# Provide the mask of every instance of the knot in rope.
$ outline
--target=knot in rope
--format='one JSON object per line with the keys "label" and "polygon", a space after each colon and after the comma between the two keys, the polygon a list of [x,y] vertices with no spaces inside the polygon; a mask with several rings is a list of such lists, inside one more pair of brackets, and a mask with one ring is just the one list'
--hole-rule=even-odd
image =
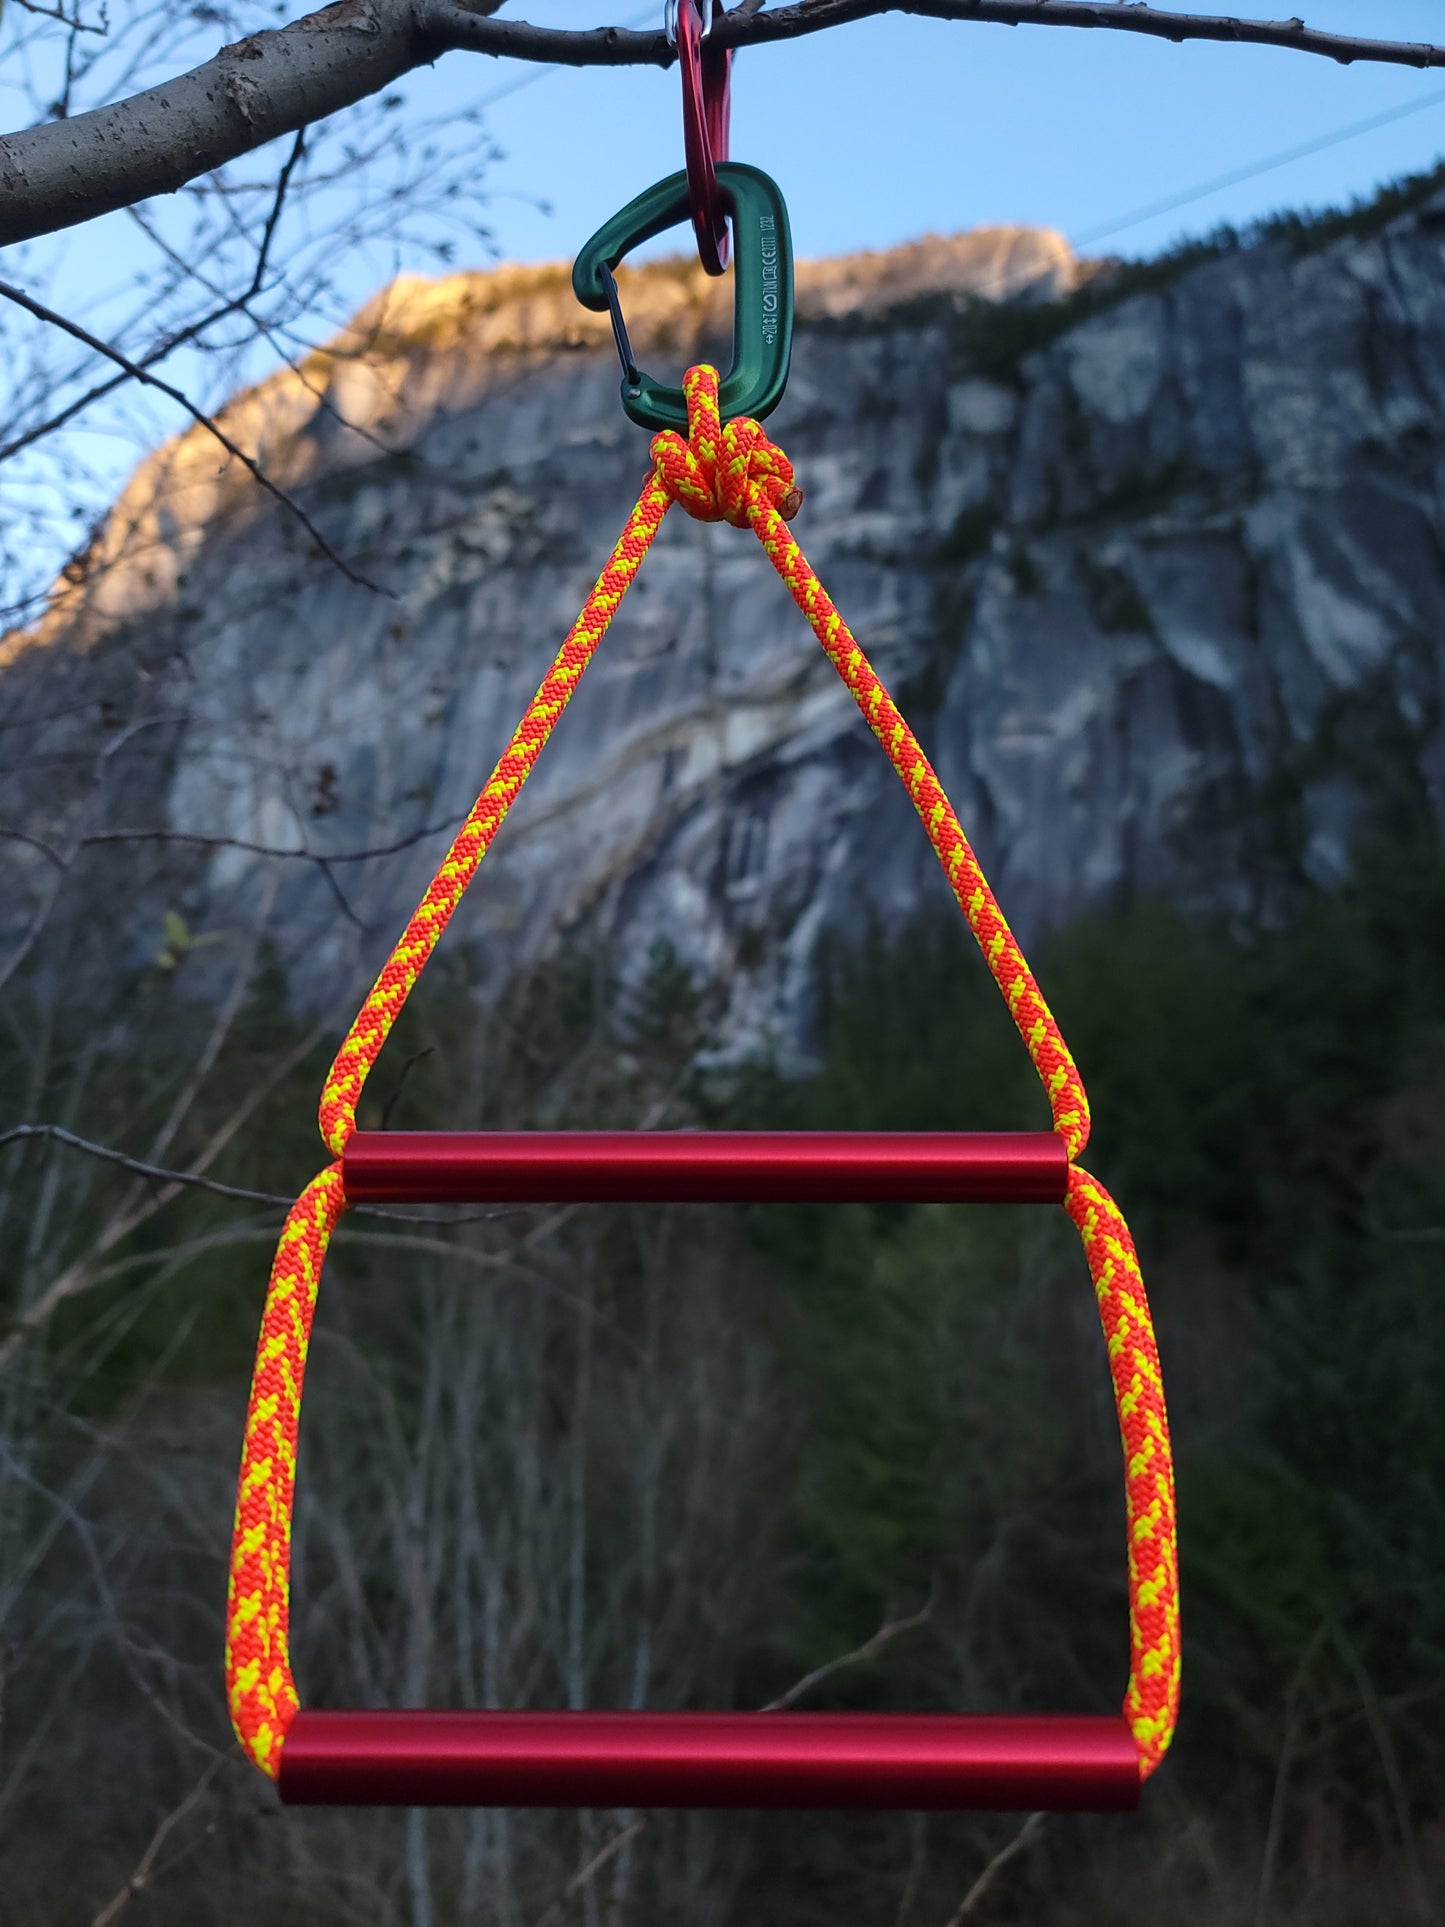
{"label": "knot in rope", "polygon": [[769,509],[790,521],[801,505],[802,493],[795,485],[792,464],[754,419],[742,416],[723,425],[720,417],[718,372],[706,363],[689,369],[682,384],[688,407],[688,438],[670,429],[658,433],[650,444],[656,478],[663,491],[696,519],[748,527]]}

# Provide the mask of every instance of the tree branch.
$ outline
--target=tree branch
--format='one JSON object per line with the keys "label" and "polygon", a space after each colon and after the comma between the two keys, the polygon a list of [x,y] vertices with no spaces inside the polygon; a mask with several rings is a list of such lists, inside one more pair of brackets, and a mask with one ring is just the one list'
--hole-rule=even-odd
{"label": "tree branch", "polygon": [[66,872],[80,849],[97,845],[153,842],[212,850],[233,850],[269,859],[306,862],[315,865],[342,914],[362,932],[369,928],[348,899],[334,873],[333,865],[367,862],[403,851],[446,830],[453,833],[467,815],[462,810],[452,821],[439,825],[426,825],[389,844],[373,848],[332,853],[279,847],[240,838],[200,834],[160,828],[97,832],[77,838],[67,855],[32,833],[0,824],[0,842],[15,842],[38,851],[59,872]]}
{"label": "tree branch", "polygon": [[763,1709],[769,1712],[788,1708],[838,1671],[864,1663],[878,1655],[902,1635],[929,1622],[937,1602],[937,1578],[923,1607],[909,1616],[887,1619],[868,1640],[851,1651],[827,1661],[801,1678]]}
{"label": "tree branch", "polygon": [[[387,843],[357,849],[332,852],[287,848],[235,837],[174,830],[167,828],[123,828],[91,833],[77,839],[77,847],[142,842],[162,842],[211,849],[233,849],[267,858],[339,865],[365,863],[408,851],[420,842],[446,834],[454,834],[468,813],[464,808],[443,822],[425,825]],[[55,859],[55,853],[31,834],[0,826],[0,837],[26,841]]]}
{"label": "tree branch", "polygon": [[113,1927],[134,1898],[150,1885],[156,1873],[160,1853],[170,1835],[203,1799],[213,1778],[227,1756],[220,1755],[213,1759],[181,1803],[162,1819],[134,1872],[119,1892],[93,1919],[90,1927]]}
{"label": "tree branch", "polygon": [[0,1148],[13,1142],[37,1139],[53,1141],[148,1180],[198,1189],[233,1200],[290,1208],[294,1200],[286,1196],[230,1185],[202,1175],[161,1167],[84,1138],[60,1126],[46,1123],[17,1125],[0,1131]]}
{"label": "tree branch", "polygon": [[[82,21],[78,12],[67,14],[62,6],[46,6],[38,0],[12,0],[14,4],[21,10],[36,16],[53,20],[74,32],[104,35],[105,29],[101,24]],[[3,12],[3,0],[0,0],[0,12]]]}
{"label": "tree branch", "polygon": [[[181,1188],[197,1189],[229,1199],[288,1209],[296,1202],[291,1196],[229,1185],[200,1174],[160,1166],[82,1137],[61,1126],[47,1123],[15,1125],[0,1131],[0,1149],[13,1142],[38,1139],[52,1141],[147,1180],[169,1186],[172,1195]],[[526,1215],[531,1206],[514,1206],[438,1219],[376,1205],[350,1205],[347,1216],[381,1219],[412,1226],[452,1229],[479,1223],[494,1224]],[[561,1214],[555,1214],[548,1224],[561,1222]],[[437,1248],[434,1240],[427,1248]]]}
{"label": "tree branch", "polygon": [[1299,17],[1270,21],[1167,11],[1132,0],[950,0],[799,0],[799,4],[757,14],[743,26],[730,12],[715,30],[720,46],[760,45],[891,11],[953,21],[970,21],[1011,26],[1032,25],[1120,31],[1174,42],[1207,41],[1274,47],[1328,58],[1345,65],[1358,61],[1425,68],[1445,66],[1445,47],[1376,39],[1309,29]]}
{"label": "tree branch", "polygon": [[[786,1709],[820,1683],[840,1671],[868,1661],[892,1644],[898,1637],[930,1621],[936,1605],[937,1577],[922,1608],[906,1617],[886,1619],[879,1629],[858,1647],[832,1658],[798,1680],[781,1695],[760,1709],[769,1713]],[[568,1905],[587,1889],[624,1848],[644,1832],[657,1813],[646,1813],[616,1832],[570,1880],[535,1923],[535,1927],[561,1927]],[[969,1898],[982,1891],[977,1882]]]}
{"label": "tree branch", "polygon": [[[0,1147],[28,1139],[44,1139],[121,1168],[158,1186],[143,1207],[112,1220],[85,1257],[74,1262],[49,1284],[29,1308],[11,1320],[0,1342],[0,1373],[44,1328],[61,1305],[143,1264],[162,1262],[175,1253],[147,1253],[100,1268],[94,1262],[187,1189],[198,1189],[231,1199],[290,1209],[293,1198],[226,1185],[195,1170],[178,1171],[148,1163],[54,1125],[19,1125],[0,1132]],[[479,1223],[492,1224],[533,1214],[534,1205],[509,1206],[440,1220],[376,1205],[350,1206],[347,1216],[390,1221],[416,1228],[405,1232],[353,1232],[355,1242],[420,1252],[496,1272],[516,1268],[518,1256],[542,1242],[575,1215],[573,1206],[557,1207],[535,1222],[507,1253],[480,1250],[424,1232],[450,1230]],[[275,1230],[261,1226],[255,1230],[232,1228],[179,1248],[183,1260],[195,1252],[257,1236],[269,1243]],[[541,1286],[576,1308],[578,1301],[561,1286]]]}
{"label": "tree branch", "polygon": [[239,447],[213,417],[201,410],[181,389],[127,358],[120,350],[8,282],[0,281],[0,295],[50,325],[55,326],[119,366],[128,376],[167,395],[174,400],[234,458],[244,466],[259,486],[300,522],[320,552],[354,584],[382,595],[393,595],[351,566],[335,551],[302,507],[266,474],[258,462]]}
{"label": "tree branch", "polygon": [[645,1832],[649,1824],[649,1815],[644,1815],[615,1833],[591,1859],[573,1875],[557,1897],[536,1923],[536,1927],[558,1927],[565,1917],[567,1905],[586,1890],[627,1846]]}
{"label": "tree branch", "polygon": [[945,1927],[962,1927],[962,1923],[974,1915],[978,1905],[1004,1867],[1030,1846],[1045,1824],[1045,1813],[1036,1811],[1030,1814],[1018,1831],[993,1857],[984,1868],[947,1922]]}
{"label": "tree branch", "polygon": [[[663,33],[604,27],[573,32],[493,19],[501,0],[339,0],[317,13],[227,47],[198,69],[111,106],[0,137],[0,246],[32,238],[176,189],[224,164],[383,90],[408,72],[452,49],[571,66],[671,65],[675,55]],[[713,31],[721,47],[761,46],[892,11],[970,23],[1111,30],[1176,42],[1206,41],[1280,48],[1348,63],[1360,61],[1421,68],[1445,67],[1445,47],[1310,30],[1299,18],[1264,20],[1176,12],[1114,0],[805,0],[773,10],[755,9],[746,1],[720,17]]]}
{"label": "tree branch", "polygon": [[[0,246],[41,235],[178,188],[238,157],[383,90],[410,70],[433,61],[452,44],[429,28],[429,0],[340,0],[279,30],[258,33],[220,50],[214,59],[179,77],[104,108],[0,138]],[[476,0],[476,19],[499,6],[501,0]]]}

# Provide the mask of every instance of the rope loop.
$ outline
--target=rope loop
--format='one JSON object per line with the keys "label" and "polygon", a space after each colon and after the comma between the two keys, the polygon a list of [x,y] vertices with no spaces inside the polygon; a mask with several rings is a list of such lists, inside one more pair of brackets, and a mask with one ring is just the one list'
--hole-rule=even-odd
{"label": "rope loop", "polygon": [[225,1667],[228,1705],[235,1728],[253,1762],[272,1779],[277,1776],[284,1737],[300,1705],[289,1659],[289,1579],[291,1532],[302,1390],[318,1288],[329,1242],[346,1204],[341,1164],[335,1161],[312,1179],[288,1214],[273,1262],[246,1417],[228,1585]]}
{"label": "rope loop", "polygon": [[[635,509],[582,611],[341,1045],[322,1092],[322,1136],[338,1160],[353,1132],[362,1089],[386,1037],[588,665],[673,501],[697,519],[751,528],[908,792],[965,919],[1033,1063],[1070,1161],[1066,1205],[1087,1254],[1108,1354],[1125,1463],[1131,1663],[1124,1711],[1136,1740],[1141,1778],[1155,1770],[1171,1741],[1180,1696],[1180,1637],[1175,1499],[1167,1417],[1149,1306],[1129,1229],[1108,1191],[1075,1163],[1089,1138],[1089,1105],[1077,1067],[945,793],[921,746],[786,526],[801,502],[790,462],[751,417],[721,423],[716,369],[697,365],[685,375],[688,437],[664,430],[651,443],[653,462]],[[288,1217],[273,1266],[247,1419],[233,1543],[227,1622],[227,1694],[235,1727],[251,1759],[273,1777],[298,1701],[288,1653],[290,1531],[301,1396],[308,1339],[327,1243],[346,1205],[342,1165],[337,1161],[311,1182]]]}
{"label": "rope loop", "polygon": [[720,419],[718,370],[706,365],[689,368],[683,383],[689,418],[687,439],[671,428],[655,435],[650,445],[657,485],[696,520],[725,521],[738,528],[752,526],[766,508],[791,521],[803,501],[790,461],[752,417],[739,417],[723,425]]}

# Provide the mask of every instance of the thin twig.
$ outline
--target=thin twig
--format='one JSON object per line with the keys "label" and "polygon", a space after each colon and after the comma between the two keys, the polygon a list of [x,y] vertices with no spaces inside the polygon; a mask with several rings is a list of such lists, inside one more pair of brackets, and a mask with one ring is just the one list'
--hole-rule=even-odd
{"label": "thin twig", "polygon": [[[82,1137],[59,1125],[47,1124],[22,1124],[0,1131],[0,1149],[12,1142],[33,1139],[49,1140],[153,1182],[199,1190],[233,1200],[290,1209],[295,1201],[294,1196],[229,1185],[197,1173],[162,1167]],[[531,1207],[511,1207],[453,1218],[435,1219],[373,1205],[350,1205],[347,1216],[366,1216],[414,1226],[456,1227],[478,1223],[492,1223],[510,1219]]]}
{"label": "thin twig", "polygon": [[[854,1649],[831,1660],[802,1677],[783,1694],[759,1709],[766,1712],[780,1711],[794,1704],[817,1684],[841,1670],[872,1658],[904,1633],[928,1621],[936,1604],[936,1583],[922,1609],[909,1616],[885,1621],[871,1637]],[[559,1927],[569,1902],[579,1897],[629,1843],[637,1838],[656,1816],[646,1813],[612,1836],[591,1860],[575,1874],[538,1919],[533,1927]]]}
{"label": "thin twig", "polygon": [[292,147],[279,173],[258,251],[256,265],[247,292],[239,299],[239,306],[260,294],[269,260],[270,252],[277,230],[292,177],[304,153],[307,129],[305,124],[296,131]]}
{"label": "thin twig", "polygon": [[923,1607],[912,1615],[887,1621],[864,1643],[851,1651],[825,1663],[804,1676],[778,1698],[768,1703],[764,1711],[777,1711],[792,1706],[814,1688],[839,1671],[865,1662],[875,1657],[902,1635],[928,1622],[934,1612],[936,1601],[936,1580],[935,1585]]}
{"label": "thin twig", "polygon": [[202,1799],[225,1757],[219,1754],[207,1767],[184,1800],[162,1819],[134,1872],[124,1886],[92,1922],[92,1927],[112,1927],[134,1898],[145,1889],[154,1875],[159,1854],[168,1838]]}
{"label": "thin twig", "polygon": [[321,852],[306,849],[294,850],[261,844],[238,838],[160,829],[126,829],[98,832],[80,839],[83,846],[125,842],[162,841],[212,848],[230,848],[269,858],[313,861],[329,864],[363,863],[407,851],[420,842],[447,832],[454,832],[465,819],[467,812],[463,811],[441,823],[425,825],[389,843],[351,851]]}
{"label": "thin twig", "polygon": [[158,1166],[107,1146],[95,1143],[55,1124],[21,1124],[0,1132],[0,1148],[12,1142],[36,1139],[53,1141],[91,1157],[109,1163],[147,1180],[185,1186],[238,1201],[290,1207],[294,1199],[285,1196],[227,1184],[207,1177]]}
{"label": "thin twig", "polygon": [[[275,846],[232,836],[186,832],[163,827],[113,829],[84,835],[76,839],[74,849],[121,843],[164,842],[215,850],[229,849],[277,860],[305,861],[328,865],[363,863],[407,851],[420,842],[445,833],[454,833],[467,814],[464,810],[443,822],[425,825],[389,843],[350,851],[324,852]],[[29,832],[0,825],[0,839],[26,843],[48,857],[57,867],[67,867],[70,859]]]}
{"label": "thin twig", "polygon": [[944,1927],[958,1927],[975,1913],[977,1907],[1002,1869],[1034,1842],[1045,1824],[1046,1814],[1037,1811],[1029,1815],[1013,1838],[990,1860],[968,1891]]}
{"label": "thin twig", "polygon": [[384,1104],[378,1127],[382,1132],[390,1128],[390,1120],[397,1104],[402,1096],[411,1073],[416,1065],[435,1053],[436,1045],[427,1045],[409,1055],[403,1065],[396,1084]]}
{"label": "thin twig", "polygon": [[1301,1655],[1288,1685],[1284,1705],[1284,1728],[1272,1795],[1254,1904],[1253,1927],[1263,1927],[1268,1913],[1285,1811],[1286,1795],[1298,1738],[1298,1702],[1307,1676],[1331,1628],[1331,1618],[1327,1615],[1316,1628]]}
{"label": "thin twig", "polygon": [[[607,26],[573,32],[495,18],[502,0],[345,0],[273,30],[253,33],[194,70],[99,109],[0,138],[0,246],[29,239],[177,189],[311,122],[325,120],[454,49],[573,67],[671,66],[677,56],[663,33]],[[1157,6],[1104,0],[799,0],[796,5],[750,11],[742,5],[718,18],[713,33],[722,49],[760,46],[891,12],[969,23],[1110,30],[1175,42],[1207,41],[1278,48],[1347,64],[1358,61],[1418,68],[1445,67],[1445,47],[1313,30],[1297,17],[1273,20],[1174,12]]]}
{"label": "thin twig", "polygon": [[20,843],[43,854],[53,866],[62,871],[68,868],[70,860],[54,847],[31,833],[14,828],[0,827],[0,839]]}
{"label": "thin twig", "polygon": [[465,811],[443,825],[427,825],[388,845],[333,854],[305,849],[286,849],[241,838],[176,831],[166,828],[104,831],[76,838],[68,855],[29,832],[0,825],[0,841],[19,842],[44,855],[58,872],[67,870],[79,849],[105,844],[161,842],[213,850],[234,850],[266,858],[308,862],[316,865],[342,914],[361,932],[370,929],[346,896],[332,870],[334,864],[363,862],[402,851],[421,841],[455,828],[465,818]]}
{"label": "thin twig", "polygon": [[290,1046],[255,1081],[194,1158],[189,1169],[137,1198],[134,1192],[110,1217],[86,1252],[53,1277],[0,1342],[0,1371],[4,1370],[63,1304],[91,1288],[90,1279],[95,1263],[173,1201],[188,1182],[205,1173],[253,1113],[326,1035],[326,1027],[318,1026]]}
{"label": "thin twig", "polygon": [[73,33],[89,33],[104,37],[108,32],[107,25],[87,23],[81,19],[78,9],[72,14],[67,14],[62,6],[49,6],[42,4],[40,0],[11,0],[17,8],[32,15],[53,20],[63,25]]}
{"label": "thin twig", "polygon": [[304,509],[264,471],[255,459],[245,453],[213,418],[195,404],[184,391],[128,358],[122,351],[10,283],[0,280],[0,294],[38,319],[65,332],[122,368],[131,378],[164,393],[181,407],[252,475],[253,479],[303,526],[321,553],[353,583],[394,600],[396,595],[352,567],[332,547]]}
{"label": "thin twig", "polygon": [[567,1904],[582,1894],[625,1848],[645,1831],[649,1823],[649,1816],[645,1815],[617,1833],[574,1875],[538,1921],[535,1927],[556,1927],[563,1917]]}
{"label": "thin twig", "polygon": [[920,1812],[909,1816],[912,1850],[909,1869],[894,1918],[894,1927],[906,1927],[921,1890],[927,1865],[927,1832],[929,1817],[927,1813]]}
{"label": "thin twig", "polygon": [[[18,971],[45,929],[65,880],[67,860],[55,868],[30,921],[18,943],[0,965],[0,993]],[[181,720],[162,713],[133,721],[106,744],[95,757],[93,789],[82,801],[82,808],[94,808],[100,797],[107,768],[116,756],[143,731]]]}
{"label": "thin twig", "polygon": [[[271,247],[290,180],[303,151],[307,127],[298,129],[291,151],[278,177],[252,280],[245,291],[168,336],[136,359],[136,367],[148,370],[235,313],[248,312],[248,305],[261,290]],[[0,463],[59,429],[96,402],[115,392],[133,377],[125,369],[105,382],[97,383],[49,417],[0,445]],[[157,238],[147,227],[148,238]],[[134,217],[145,225],[138,213]]]}
{"label": "thin twig", "polygon": [[[1173,12],[1134,0],[1119,5],[1118,0],[797,0],[797,4],[766,10],[741,5],[716,18],[712,36],[722,49],[764,45],[891,12],[962,22],[1113,30],[1180,43],[1198,40],[1273,47],[1323,57],[1345,64],[1361,61],[1423,68],[1445,66],[1445,47],[1313,30],[1299,17],[1275,20]],[[617,29],[557,30],[483,16],[463,0],[429,0],[424,13],[430,33],[448,47],[571,65],[669,64],[674,55],[661,34]]]}

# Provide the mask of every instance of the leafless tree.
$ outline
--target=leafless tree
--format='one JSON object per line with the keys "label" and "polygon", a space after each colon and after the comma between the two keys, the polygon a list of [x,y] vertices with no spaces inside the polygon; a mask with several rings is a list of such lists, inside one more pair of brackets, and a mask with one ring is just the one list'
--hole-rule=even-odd
{"label": "leafless tree", "polygon": [[[424,70],[447,50],[561,65],[666,65],[675,57],[662,32],[603,27],[575,33],[499,18],[502,0],[346,0],[278,25],[268,0],[157,1],[117,14],[100,0],[10,0],[0,81],[0,160],[0,296],[0,534],[0,625],[26,619],[38,606],[60,557],[82,570],[87,532],[121,474],[124,452],[152,445],[178,408],[211,422],[222,398],[269,361],[301,361],[320,335],[334,333],[362,262],[376,281],[410,259],[446,259],[459,241],[485,246],[484,177],[488,150],[477,111],[440,118],[428,110]],[[968,24],[1055,27],[1283,48],[1318,57],[1430,67],[1445,64],[1445,48],[1315,31],[1297,18],[1269,21],[1092,0],[800,0],[788,7],[743,0],[714,26],[720,45],[757,48],[895,10]],[[120,209],[133,229],[134,254],[120,286],[96,288],[73,253],[43,243],[58,232]],[[259,485],[272,486],[255,448],[243,451]]]}
{"label": "leafless tree", "polygon": [[[99,285],[76,250],[42,242],[7,248],[0,326],[0,629],[36,609],[60,556],[83,553],[94,518],[129,466],[176,420],[198,415],[212,424],[223,399],[260,371],[281,362],[303,366],[315,342],[340,328],[359,284],[380,282],[407,265],[436,265],[489,249],[483,190],[491,153],[477,109],[438,119],[402,85],[370,92],[348,113],[319,126],[300,125],[280,144],[240,150],[232,163],[200,171],[170,194],[127,206],[126,270],[114,286]],[[102,104],[195,60],[219,33],[246,38],[275,14],[259,0],[203,8],[162,0],[112,19],[83,0],[79,10],[11,8],[0,27],[8,42],[0,78],[0,115],[58,129],[78,126]],[[269,485],[257,450],[232,448]],[[0,143],[8,155],[29,137],[21,132]]]}
{"label": "leafless tree", "polygon": [[[612,26],[574,33],[496,19],[501,0],[341,0],[277,31],[253,32],[198,68],[68,126],[64,140],[42,127],[6,144],[0,242],[24,239],[169,190],[280,135],[297,131],[392,85],[402,75],[452,49],[575,65],[669,64],[674,56],[662,31],[631,32]],[[759,46],[896,10],[977,24],[1033,25],[1121,31],[1180,42],[1195,39],[1289,48],[1339,61],[1370,61],[1426,67],[1445,64],[1445,48],[1312,31],[1298,18],[1273,22],[1118,5],[1115,0],[806,0],[768,11],[745,0],[714,28],[721,46]],[[81,38],[81,18],[43,16],[76,44]]]}
{"label": "leafless tree", "polygon": [[[13,1890],[39,1914],[69,1842],[62,1797],[104,1727],[108,1770],[142,1759],[147,1790],[138,1839],[88,1871],[93,1919],[108,1926],[224,1836],[237,1883],[281,1912],[362,1923],[484,1918],[500,1927],[726,1919],[749,1836],[635,1816],[407,1818],[360,1830],[323,1817],[282,1820],[230,1749],[215,1692],[221,1585],[239,1416],[188,1390],[172,1368],[225,1311],[231,1256],[262,1265],[293,1158],[239,1156],[240,1135],[312,1075],[320,1035],[270,1021],[264,984],[273,895],[286,864],[316,863],[349,916],[348,877],[397,845],[327,857],[269,849],[246,916],[212,942],[169,920],[145,969],[123,971],[126,998],[77,1011],[56,986],[103,981],[105,889],[118,840],[151,876],[201,840],[126,829],[114,806],[134,732],[177,724],[160,710],[117,727],[89,769],[67,772],[43,824],[4,824],[29,863],[23,920],[0,964],[0,1231],[6,1321],[0,1340],[0,1824],[40,1845]],[[558,1214],[504,1222],[352,1221],[340,1240],[317,1337],[296,1559],[297,1656],[309,1686],[390,1702],[664,1704],[732,1692],[731,1658],[776,1577],[767,1528],[796,1434],[739,1285],[747,1266],[718,1236],[674,1215],[626,1226],[627,1265],[608,1265],[586,1227]],[[225,397],[278,361],[307,381],[307,355],[345,321],[353,283],[486,246],[486,134],[480,111],[440,121],[428,104],[424,69],[445,50],[578,65],[669,64],[661,31],[564,32],[502,19],[493,0],[348,0],[282,24],[265,0],[153,1],[114,17],[96,0],[8,0],[1,28],[0,246],[0,630],[42,608],[58,554],[85,580],[88,527],[119,471],[174,419],[197,419],[340,565],[258,447],[229,428]],[[816,0],[776,8],[745,0],[717,23],[723,45],[756,48],[894,9],[972,25],[1064,27],[1282,48],[1331,59],[1442,67],[1445,49],[1099,0]],[[107,213],[127,222],[134,250],[120,285],[98,289],[57,235]],[[937,1918],[967,1919],[1040,1832],[968,1841],[983,1872],[953,1884]],[[953,1873],[916,1831],[897,1881],[899,1927],[916,1927]],[[855,1653],[819,1663],[784,1699],[911,1631],[925,1615],[902,1610]],[[971,1631],[974,1597],[962,1601],[956,1665],[972,1686],[987,1675]],[[640,1110],[674,1100],[661,1086],[632,1093]],[[690,1281],[684,1301],[671,1288],[682,1253]],[[65,1727],[82,1697],[94,1717]]]}

